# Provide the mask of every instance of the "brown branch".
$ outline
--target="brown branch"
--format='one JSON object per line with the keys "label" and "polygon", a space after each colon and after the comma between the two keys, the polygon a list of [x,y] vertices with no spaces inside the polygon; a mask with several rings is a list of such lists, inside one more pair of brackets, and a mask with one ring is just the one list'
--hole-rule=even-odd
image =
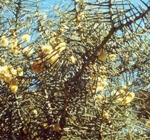
{"label": "brown branch", "polygon": [[73,81],[79,77],[80,77],[80,76],[83,72],[87,65],[88,66],[90,63],[91,62],[93,63],[95,61],[97,54],[104,46],[106,44],[113,34],[119,30],[120,30],[125,27],[130,25],[140,19],[146,16],[146,13],[147,15],[149,11],[150,13],[150,6],[146,11],[142,13],[134,19],[127,22],[117,27],[112,27],[109,32],[109,33],[104,39],[102,42],[96,49],[91,57],[89,57],[88,61],[85,63],[84,63],[82,67],[73,78],[66,82],[69,83]]}

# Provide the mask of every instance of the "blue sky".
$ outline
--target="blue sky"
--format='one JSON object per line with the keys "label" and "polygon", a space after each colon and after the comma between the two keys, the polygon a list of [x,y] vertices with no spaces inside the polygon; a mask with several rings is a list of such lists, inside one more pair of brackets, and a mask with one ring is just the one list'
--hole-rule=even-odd
{"label": "blue sky", "polygon": [[[45,4],[43,5],[46,5],[48,7],[52,6],[60,2],[60,1],[64,1],[68,3],[68,4],[72,2],[74,0],[44,0]],[[140,0],[129,0],[136,5],[138,4],[136,3],[140,3],[141,4]],[[90,2],[94,2],[97,0],[85,0]],[[146,3],[149,1],[147,0],[142,0]],[[104,0],[102,0],[102,1],[103,1]],[[118,0],[116,0],[116,1],[117,1]]]}
{"label": "blue sky", "polygon": [[[58,2],[62,1],[60,0],[45,0],[45,1],[47,4],[47,6],[51,6],[57,3]],[[140,0],[131,0],[131,2],[135,3],[140,2]],[[69,3],[73,1],[74,0],[62,0]],[[97,1],[95,0],[87,0],[91,2]],[[149,0],[142,0],[146,2],[147,1]],[[117,1],[118,0],[116,0],[116,1]]]}

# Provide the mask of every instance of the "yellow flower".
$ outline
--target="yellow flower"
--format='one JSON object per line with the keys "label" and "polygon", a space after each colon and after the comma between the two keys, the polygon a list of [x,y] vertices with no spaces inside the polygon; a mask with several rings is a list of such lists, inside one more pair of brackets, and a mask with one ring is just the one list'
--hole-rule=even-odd
{"label": "yellow flower", "polygon": [[44,69],[44,64],[37,60],[36,59],[35,61],[31,62],[30,66],[31,65],[32,72],[33,71],[38,74],[42,72]]}
{"label": "yellow flower", "polygon": [[104,52],[100,54],[98,58],[99,58],[100,61],[105,61],[107,57],[107,53]]}
{"label": "yellow flower", "polygon": [[128,91],[128,87],[126,86],[122,86],[122,90],[127,91]]}
{"label": "yellow flower", "polygon": [[150,127],[150,121],[149,119],[146,123],[146,126],[149,127]]}
{"label": "yellow flower", "polygon": [[53,47],[57,44],[56,37],[52,37],[50,40],[50,43]]}
{"label": "yellow flower", "polygon": [[79,2],[81,0],[74,0],[75,2]]}
{"label": "yellow flower", "polygon": [[1,45],[1,46],[5,47],[8,46],[9,43],[8,38],[7,38],[4,36],[1,37],[1,43],[0,41]]}
{"label": "yellow flower", "polygon": [[56,41],[57,39],[57,43],[61,43],[65,41],[64,40],[63,38],[57,38]]}
{"label": "yellow flower", "polygon": [[121,103],[126,104],[127,104],[131,102],[133,100],[129,97],[127,97],[122,100],[123,102]]}
{"label": "yellow flower", "polygon": [[123,99],[123,103],[126,104],[130,103],[133,99],[134,99],[135,95],[133,92],[129,92],[127,96]]}
{"label": "yellow flower", "polygon": [[104,88],[103,86],[97,86],[96,91],[96,93],[103,92]]}
{"label": "yellow flower", "polygon": [[18,45],[18,40],[16,39],[11,42],[11,46],[13,46],[17,47]]}
{"label": "yellow flower", "polygon": [[103,115],[104,120],[105,119],[108,119],[109,117],[109,115],[106,111]]}
{"label": "yellow flower", "polygon": [[85,15],[84,17],[85,13],[84,12],[80,12],[77,16],[77,21],[79,22],[84,19]]}
{"label": "yellow flower", "polygon": [[95,95],[95,97],[96,101],[101,102],[103,100],[103,96],[99,94]]}
{"label": "yellow flower", "polygon": [[1,78],[7,83],[9,83],[13,78],[11,74],[4,74],[6,75],[0,74],[0,78]]}
{"label": "yellow flower", "polygon": [[119,92],[115,90],[114,89],[111,93],[111,96],[115,96],[116,98],[115,97],[115,102],[119,104],[122,104],[123,100],[123,96],[122,92]]}
{"label": "yellow flower", "polygon": [[49,123],[45,122],[43,123],[42,124],[43,128],[46,129],[48,128],[48,124]]}
{"label": "yellow flower", "polygon": [[18,45],[18,40],[16,39],[11,42],[11,47],[12,53],[16,55],[20,55],[21,54],[20,49],[21,48],[19,44]]}
{"label": "yellow flower", "polygon": [[17,68],[17,73],[19,76],[23,76],[23,69],[20,67]]}
{"label": "yellow flower", "polygon": [[127,92],[124,90],[120,89],[119,91],[120,95],[125,95]]}
{"label": "yellow flower", "polygon": [[42,46],[42,48],[41,48],[43,53],[46,54],[50,54],[51,53],[53,49],[52,46],[47,44],[47,45]]}
{"label": "yellow flower", "polygon": [[10,65],[6,66],[8,65],[0,67],[0,78],[1,78],[7,83],[9,83],[15,75],[16,77],[17,75],[17,70],[12,67],[14,66]]}
{"label": "yellow flower", "polygon": [[66,44],[67,43],[64,42],[60,43],[57,47],[56,45],[55,49],[57,52],[61,52],[66,49]]}
{"label": "yellow flower", "polygon": [[100,66],[100,70],[103,71],[107,70],[106,69],[105,66]]}
{"label": "yellow flower", "polygon": [[4,63],[6,61],[2,58],[0,58],[0,63]]}
{"label": "yellow flower", "polygon": [[31,39],[30,35],[26,34],[22,36],[22,41],[26,42],[30,42],[30,37]]}
{"label": "yellow flower", "polygon": [[8,69],[10,73],[11,74],[15,76],[17,75],[17,70],[13,68],[13,66],[12,65],[8,65]]}
{"label": "yellow flower", "polygon": [[135,97],[135,93],[131,92],[128,93],[128,97],[130,97],[132,99],[136,98]]}
{"label": "yellow flower", "polygon": [[111,61],[117,60],[116,59],[116,55],[114,54],[110,54],[109,57]]}
{"label": "yellow flower", "polygon": [[9,87],[11,91],[11,92],[15,94],[17,92],[18,88],[18,81],[16,79],[12,79],[9,85]]}
{"label": "yellow flower", "polygon": [[72,63],[75,63],[76,62],[76,58],[73,56],[71,56],[70,59]]}
{"label": "yellow flower", "polygon": [[0,74],[5,74],[9,73],[8,66],[6,64],[5,66],[1,66],[0,69]]}
{"label": "yellow flower", "polygon": [[51,36],[54,37],[58,36],[58,34],[57,33],[53,31],[52,33],[51,31]]}
{"label": "yellow flower", "polygon": [[121,104],[123,104],[123,98],[119,97],[116,99],[116,103]]}
{"label": "yellow flower", "polygon": [[102,82],[102,81],[106,82],[107,80],[107,76],[103,75],[102,75],[98,77],[98,82]]}
{"label": "yellow flower", "polygon": [[49,58],[49,63],[54,64],[56,61],[57,63],[58,58],[59,58],[58,54],[51,54]]}
{"label": "yellow flower", "polygon": [[21,53],[19,47],[15,46],[11,46],[12,53],[15,55],[20,55]]}
{"label": "yellow flower", "polygon": [[38,111],[35,109],[33,109],[31,113],[36,116],[38,115]]}
{"label": "yellow flower", "polygon": [[42,18],[42,19],[46,19],[47,17],[48,16],[44,13],[41,14]]}
{"label": "yellow flower", "polygon": [[12,46],[11,49],[13,54],[15,55],[19,55],[20,53],[20,52],[17,47]]}
{"label": "yellow flower", "polygon": [[98,81],[98,83],[96,84],[100,85],[105,88],[108,84],[106,81]]}
{"label": "yellow flower", "polygon": [[105,66],[101,66],[98,68],[98,72],[101,74],[103,71],[104,73],[106,69]]}
{"label": "yellow flower", "polygon": [[111,95],[116,97],[116,103],[123,104],[128,104],[129,103],[134,99],[135,95],[133,92],[127,92],[123,90],[118,91],[120,92],[114,90],[114,91],[111,92]]}
{"label": "yellow flower", "polygon": [[64,24],[60,27],[60,32],[63,33],[69,28]]}

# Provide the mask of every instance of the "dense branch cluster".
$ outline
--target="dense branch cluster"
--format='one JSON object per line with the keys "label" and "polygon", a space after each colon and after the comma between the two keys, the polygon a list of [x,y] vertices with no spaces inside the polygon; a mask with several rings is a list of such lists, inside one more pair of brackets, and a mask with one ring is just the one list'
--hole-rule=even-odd
{"label": "dense branch cluster", "polygon": [[74,0],[70,5],[66,3],[57,4],[50,9],[44,14],[39,6],[39,2],[19,0],[6,1],[0,0],[0,75],[0,139],[23,140],[82,140],[86,139],[95,140],[110,140],[118,139],[118,140],[150,138],[150,80],[149,59],[150,51],[149,47],[150,33],[149,23],[150,19],[150,6],[143,1],[136,7],[129,1],[107,0],[98,2],[89,2],[82,0]]}

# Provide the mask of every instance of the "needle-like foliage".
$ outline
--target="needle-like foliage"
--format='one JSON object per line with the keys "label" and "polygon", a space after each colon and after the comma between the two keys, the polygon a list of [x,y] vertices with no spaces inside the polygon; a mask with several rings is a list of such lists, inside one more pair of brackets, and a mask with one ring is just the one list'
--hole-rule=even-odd
{"label": "needle-like foliage", "polygon": [[90,2],[83,0],[74,0],[70,3],[62,2],[44,11],[40,8],[40,3],[45,1],[23,0],[0,0],[0,139],[9,140],[107,140],[143,140],[150,139],[150,68],[150,24],[150,4],[148,1],[140,0],[138,4],[128,0],[109,0]]}

